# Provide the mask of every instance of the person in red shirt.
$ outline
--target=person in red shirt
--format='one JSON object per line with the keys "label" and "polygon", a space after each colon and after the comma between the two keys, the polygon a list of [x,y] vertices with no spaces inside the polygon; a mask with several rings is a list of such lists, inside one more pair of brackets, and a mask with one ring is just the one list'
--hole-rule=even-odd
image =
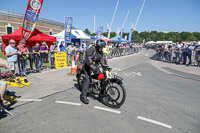
{"label": "person in red shirt", "polygon": [[25,41],[20,41],[18,46],[17,47],[19,53],[20,51],[20,55],[18,56],[20,56],[21,66],[20,68],[22,68],[22,72],[25,73],[27,72],[27,58],[29,58],[29,51],[27,47],[24,45],[26,44]]}

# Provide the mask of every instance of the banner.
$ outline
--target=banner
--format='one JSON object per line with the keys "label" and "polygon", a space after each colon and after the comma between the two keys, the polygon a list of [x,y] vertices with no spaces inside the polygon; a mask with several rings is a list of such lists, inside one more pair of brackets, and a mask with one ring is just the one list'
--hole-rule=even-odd
{"label": "banner", "polygon": [[120,40],[122,40],[123,34],[123,28],[120,33]]}
{"label": "banner", "polygon": [[102,35],[103,29],[104,28],[99,26],[97,29],[97,31],[96,40],[100,40]]}
{"label": "banner", "polygon": [[22,31],[21,36],[22,40],[26,41],[27,40],[28,40],[34,31],[34,30],[36,26],[37,20],[38,22],[38,17],[42,7],[43,1],[44,0],[29,0],[28,3],[24,18],[23,24],[22,27]]}
{"label": "banner", "polygon": [[129,34],[128,42],[131,42],[132,40],[132,32],[133,34],[132,29]]}
{"label": "banner", "polygon": [[71,43],[71,33],[73,18],[71,17],[65,17],[65,45],[67,43]]}
{"label": "banner", "polygon": [[55,54],[54,52],[55,58],[55,63],[56,69],[67,67],[67,61],[66,52],[56,52]]}

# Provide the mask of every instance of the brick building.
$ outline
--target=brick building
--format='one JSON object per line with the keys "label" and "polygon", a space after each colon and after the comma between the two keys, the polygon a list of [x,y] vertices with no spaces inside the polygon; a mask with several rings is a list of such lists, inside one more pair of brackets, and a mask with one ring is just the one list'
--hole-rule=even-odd
{"label": "brick building", "polygon": [[[24,14],[21,14],[8,11],[2,10],[0,10],[0,42],[2,42],[2,38],[1,37],[2,35],[6,35],[12,33],[16,30],[23,25]],[[36,28],[42,32],[48,35],[56,34],[64,30],[64,23],[59,22],[42,18],[39,18],[37,23]],[[74,27],[73,28],[74,30]]]}

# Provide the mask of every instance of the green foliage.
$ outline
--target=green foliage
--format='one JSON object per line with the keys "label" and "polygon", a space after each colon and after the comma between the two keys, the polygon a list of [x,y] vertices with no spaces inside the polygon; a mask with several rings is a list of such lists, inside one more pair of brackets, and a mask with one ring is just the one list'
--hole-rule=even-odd
{"label": "green foliage", "polygon": [[[140,33],[137,32],[139,31],[134,31],[132,35],[132,41],[134,42],[138,42],[142,43],[145,38],[145,40],[146,42],[151,41],[171,41],[175,42],[190,41],[200,41],[200,32],[192,32],[194,33],[186,32],[180,32],[182,33],[176,32],[169,32],[167,33],[154,31],[148,32],[149,31],[144,31]],[[86,33],[95,37],[96,33],[91,33],[87,28],[83,31]],[[110,38],[112,38],[116,36],[117,34],[115,32],[111,32],[110,34]],[[124,32],[123,34],[123,38],[125,38],[125,36],[129,37],[129,33]],[[108,36],[108,32],[105,32],[101,34],[106,37]]]}
{"label": "green foliage", "polygon": [[89,29],[86,28],[84,31],[85,33],[91,35],[91,31],[90,33]]}
{"label": "green foliage", "polygon": [[4,54],[4,52],[0,51],[0,58],[2,58],[6,60],[7,58]]}

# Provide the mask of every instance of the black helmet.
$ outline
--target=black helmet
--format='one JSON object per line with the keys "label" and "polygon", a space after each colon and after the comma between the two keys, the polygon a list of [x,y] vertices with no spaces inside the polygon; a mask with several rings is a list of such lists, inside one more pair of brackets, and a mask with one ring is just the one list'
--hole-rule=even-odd
{"label": "black helmet", "polygon": [[106,47],[106,42],[105,41],[101,39],[102,40],[97,40],[96,43],[96,47],[101,47],[99,46],[103,47]]}

